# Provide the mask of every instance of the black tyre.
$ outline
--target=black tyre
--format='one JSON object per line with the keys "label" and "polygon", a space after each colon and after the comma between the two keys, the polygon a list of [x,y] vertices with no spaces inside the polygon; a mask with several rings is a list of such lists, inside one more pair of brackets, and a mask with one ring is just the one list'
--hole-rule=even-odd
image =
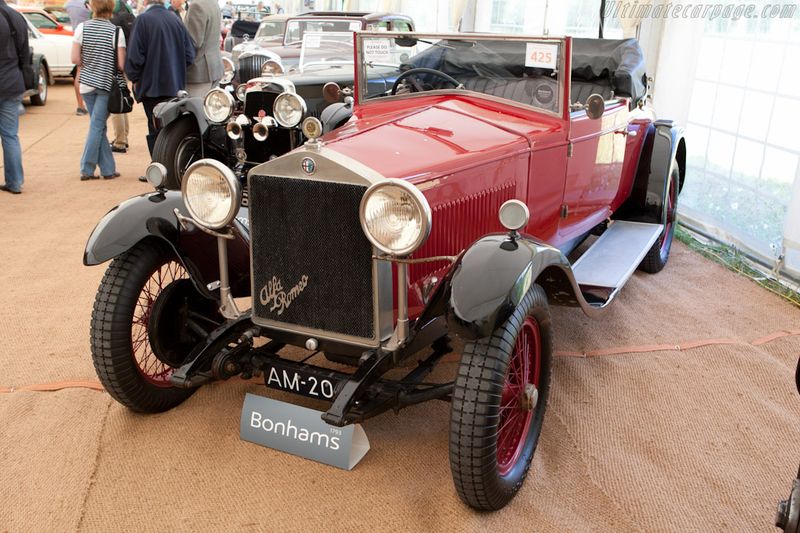
{"label": "black tyre", "polygon": [[179,190],[184,173],[188,166],[202,157],[202,138],[195,117],[191,115],[183,115],[163,128],[159,133],[156,139],[153,150],[153,161],[163,164],[168,169],[165,184],[168,189]]}
{"label": "black tyre", "polygon": [[48,79],[47,70],[44,64],[40,63],[39,67],[37,87],[37,94],[31,95],[30,100],[31,104],[37,106],[42,106],[46,103],[48,91]]}
{"label": "black tyre", "polygon": [[195,289],[185,270],[169,247],[157,241],[146,239],[112,261],[102,279],[94,305],[91,323],[91,349],[93,361],[99,379],[112,397],[132,410],[142,412],[161,412],[176,406],[193,394],[194,390],[173,387],[169,381],[173,371],[183,363],[190,352],[221,320],[216,310],[216,302],[203,298]]}
{"label": "black tyre", "polygon": [[528,472],[541,431],[549,391],[552,352],[550,315],[546,295],[540,286],[534,284],[511,317],[489,337],[465,345],[459,366],[452,399],[449,444],[451,470],[457,492],[465,503],[478,510],[496,510],[505,506],[518,492]]}
{"label": "black tyre", "polygon": [[661,271],[665,266],[668,260],[674,235],[678,200],[678,192],[680,181],[680,173],[677,161],[673,160],[672,169],[667,187],[667,200],[664,206],[665,213],[663,214],[664,226],[664,230],[660,236],[652,246],[645,257],[639,265],[639,269],[648,273],[656,273]]}

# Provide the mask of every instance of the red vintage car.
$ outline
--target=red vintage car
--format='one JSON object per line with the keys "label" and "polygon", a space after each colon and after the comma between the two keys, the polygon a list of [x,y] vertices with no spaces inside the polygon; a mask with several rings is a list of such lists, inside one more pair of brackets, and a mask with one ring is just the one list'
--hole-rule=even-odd
{"label": "red vintage car", "polygon": [[[315,116],[304,119],[305,145],[250,170],[246,185],[225,165],[205,158],[187,169],[180,194],[163,189],[164,167],[152,163],[147,172],[157,191],[122,203],[102,220],[90,238],[83,261],[92,265],[114,258],[99,288],[92,320],[92,354],[99,377],[113,397],[135,411],[156,412],[176,406],[204,383],[236,376],[265,376],[265,385],[328,401],[322,419],[335,427],[355,423],[385,411],[436,399],[451,401],[450,464],[459,497],[476,509],[500,509],[513,498],[528,473],[543,423],[550,384],[552,349],[550,305],[576,306],[592,317],[601,314],[636,269],[657,273],[667,262],[673,237],[676,205],[685,175],[685,144],[681,130],[668,120],[654,120],[646,105],[646,80],[641,50],[635,41],[483,35],[428,35],[381,32],[356,35],[356,79],[353,94],[322,117],[352,112],[348,123],[321,137],[324,126]],[[448,350],[453,336],[462,340],[460,362],[451,382],[431,383],[424,379]],[[414,357],[422,360],[402,379],[388,379],[385,373]],[[336,371],[313,360],[318,355],[356,367],[353,372]],[[281,113],[304,113],[287,90]],[[233,298],[251,295],[252,308],[241,312]]]}

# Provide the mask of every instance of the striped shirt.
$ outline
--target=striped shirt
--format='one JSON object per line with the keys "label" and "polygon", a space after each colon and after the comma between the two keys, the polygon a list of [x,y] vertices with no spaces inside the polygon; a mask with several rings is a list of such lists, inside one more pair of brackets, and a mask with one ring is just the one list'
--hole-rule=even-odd
{"label": "striped shirt", "polygon": [[[109,21],[104,19],[91,19],[80,25],[76,31],[75,41],[81,43],[81,69],[79,78],[82,93],[87,92],[82,89],[85,87],[110,91],[117,68],[114,62],[114,40],[117,27]],[[124,36],[119,30],[118,47],[125,47]]]}

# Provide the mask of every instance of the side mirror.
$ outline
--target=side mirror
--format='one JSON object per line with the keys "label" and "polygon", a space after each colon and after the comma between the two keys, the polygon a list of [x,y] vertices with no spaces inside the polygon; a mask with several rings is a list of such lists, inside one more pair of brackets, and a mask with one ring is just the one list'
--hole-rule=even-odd
{"label": "side mirror", "polygon": [[604,112],[605,106],[605,101],[603,97],[599,94],[593,94],[588,97],[585,107],[586,112],[587,116],[591,119],[597,119],[601,118]]}

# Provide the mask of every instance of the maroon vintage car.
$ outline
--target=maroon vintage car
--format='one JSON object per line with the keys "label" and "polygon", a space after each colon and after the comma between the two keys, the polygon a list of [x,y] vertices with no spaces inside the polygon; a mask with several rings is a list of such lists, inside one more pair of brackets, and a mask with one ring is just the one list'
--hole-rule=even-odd
{"label": "maroon vintage car", "polygon": [[[235,376],[283,375],[287,380],[264,379],[269,386],[329,401],[321,418],[335,427],[358,422],[385,411],[435,399],[451,400],[450,464],[458,495],[477,509],[500,509],[513,498],[527,475],[541,430],[549,391],[553,348],[549,305],[576,306],[591,316],[600,315],[637,268],[655,273],[664,267],[671,247],[678,195],[685,177],[685,145],[680,128],[647,112],[643,58],[637,42],[484,35],[430,35],[377,32],[357,34],[354,115],[345,125],[319,138],[324,126],[313,116],[302,123],[307,144],[250,170],[246,190],[231,170],[215,160],[199,160],[187,170],[180,193],[162,190],[127,201],[105,216],[89,240],[84,261],[92,265],[114,258],[100,286],[92,320],[92,352],[98,375],[112,396],[133,410],[151,412],[173,408],[203,383]],[[464,342],[458,366],[451,382],[431,383],[424,379],[449,348],[453,336]],[[422,360],[402,379],[387,379],[386,372],[415,356]],[[317,355],[356,367],[352,373],[327,368],[311,358]],[[157,189],[165,172],[155,163],[147,171]],[[233,298],[252,295],[252,308],[242,313]],[[393,79],[390,90],[373,83],[375,79]],[[300,358],[295,348],[287,357],[287,344],[309,351]]]}

